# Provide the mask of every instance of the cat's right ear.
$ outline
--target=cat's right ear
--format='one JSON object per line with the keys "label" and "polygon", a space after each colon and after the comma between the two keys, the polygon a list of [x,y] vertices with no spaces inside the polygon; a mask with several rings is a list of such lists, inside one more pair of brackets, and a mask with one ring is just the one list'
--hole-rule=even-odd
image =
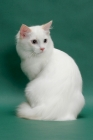
{"label": "cat's right ear", "polygon": [[31,32],[31,29],[27,26],[23,24],[22,25],[20,28],[20,37],[21,39],[25,38],[28,34],[29,33]]}
{"label": "cat's right ear", "polygon": [[47,23],[43,25],[42,24],[42,28],[48,33],[51,32],[49,30],[51,29],[52,21],[51,21]]}

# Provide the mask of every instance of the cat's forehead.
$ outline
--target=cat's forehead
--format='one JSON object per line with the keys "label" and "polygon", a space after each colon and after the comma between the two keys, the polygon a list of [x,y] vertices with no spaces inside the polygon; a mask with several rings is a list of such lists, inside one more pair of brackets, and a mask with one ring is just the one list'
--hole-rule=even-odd
{"label": "cat's forehead", "polygon": [[34,37],[38,38],[42,38],[47,37],[47,35],[45,31],[43,30],[41,26],[34,26],[30,27],[31,31],[31,35]]}

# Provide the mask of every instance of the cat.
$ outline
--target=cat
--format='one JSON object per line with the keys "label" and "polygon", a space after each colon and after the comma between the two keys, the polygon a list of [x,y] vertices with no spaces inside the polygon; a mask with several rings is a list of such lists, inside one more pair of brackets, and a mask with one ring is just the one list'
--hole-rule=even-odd
{"label": "cat", "polygon": [[55,48],[52,40],[50,35],[50,31],[52,23],[52,21],[51,21],[47,23],[39,26],[33,26],[29,27],[23,24],[22,25],[16,37],[17,41],[16,50],[21,59],[21,67],[22,71],[26,74],[30,81],[29,82],[25,90],[25,94],[27,101],[18,106],[17,111],[17,116],[21,118],[37,120],[50,120],[59,121],[76,120],[78,115],[81,111],[84,106],[85,102],[84,95],[83,97],[82,90],[82,78],[79,70],[78,67],[75,62],[69,55],[62,51]]}

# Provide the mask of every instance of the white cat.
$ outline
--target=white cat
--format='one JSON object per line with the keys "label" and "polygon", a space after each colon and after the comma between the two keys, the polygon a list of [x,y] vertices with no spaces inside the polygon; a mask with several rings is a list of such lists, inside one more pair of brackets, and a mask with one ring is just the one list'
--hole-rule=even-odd
{"label": "white cat", "polygon": [[25,90],[27,101],[19,106],[17,110],[17,115],[22,118],[30,119],[43,120],[57,120],[61,121],[70,120],[75,120],[82,109],[85,103],[84,96],[83,98],[82,91],[82,80],[80,72],[77,66],[74,61],[70,56],[63,52],[59,50],[54,48],[53,42],[50,36],[50,30],[52,22],[51,20],[49,23],[39,26],[35,26],[29,27],[25,25],[22,25],[17,35],[17,46],[16,46],[19,57],[20,55],[21,61],[21,67],[24,73],[26,74],[30,81]]}

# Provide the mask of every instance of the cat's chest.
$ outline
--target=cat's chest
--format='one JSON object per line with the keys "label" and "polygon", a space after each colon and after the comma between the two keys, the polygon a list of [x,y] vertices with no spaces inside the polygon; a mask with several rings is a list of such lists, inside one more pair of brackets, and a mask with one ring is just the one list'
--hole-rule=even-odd
{"label": "cat's chest", "polygon": [[33,60],[28,60],[22,61],[21,66],[21,67],[23,71],[28,77],[30,80],[33,79],[41,72],[45,65],[45,61],[39,60],[39,61],[32,59]]}

